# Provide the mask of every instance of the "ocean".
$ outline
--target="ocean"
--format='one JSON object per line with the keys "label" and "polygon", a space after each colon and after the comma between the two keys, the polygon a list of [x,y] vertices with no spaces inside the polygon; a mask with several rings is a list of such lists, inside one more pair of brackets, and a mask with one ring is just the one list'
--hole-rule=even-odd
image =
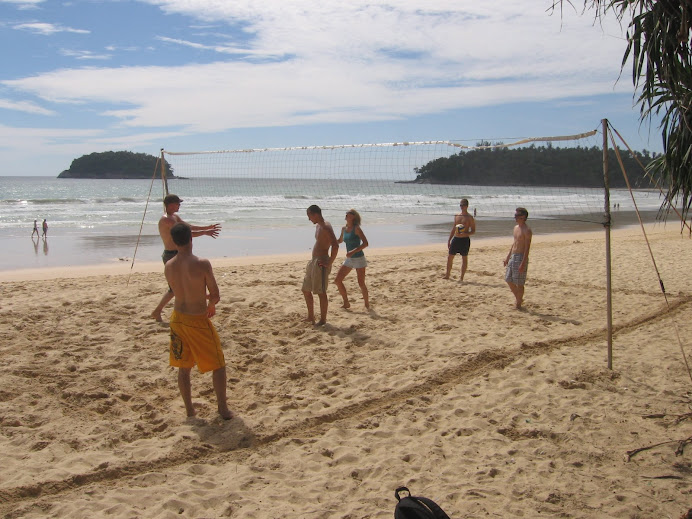
{"label": "ocean", "polygon": [[[209,258],[309,252],[315,239],[305,212],[310,204],[318,204],[338,235],[346,210],[356,208],[363,217],[362,226],[373,248],[439,243],[443,253],[453,216],[457,212],[460,198],[468,198],[478,221],[476,238],[511,234],[514,209],[518,206],[527,207],[535,231],[601,230],[604,201],[602,189],[588,189],[426,185],[367,179],[205,179],[169,179],[168,190],[184,199],[179,215],[187,222],[198,225],[221,223],[222,231],[218,239],[203,237],[195,240],[195,253]],[[137,180],[60,179],[49,177],[0,177],[0,238],[5,246],[0,249],[0,270],[88,265],[124,261],[159,261],[162,247],[156,225],[162,213],[162,181]],[[615,222],[632,223],[633,202],[625,190],[611,190],[610,197]],[[659,193],[651,191],[636,191],[636,205],[652,219],[662,202]],[[49,226],[47,240],[30,238],[34,220],[40,225],[45,217]]]}

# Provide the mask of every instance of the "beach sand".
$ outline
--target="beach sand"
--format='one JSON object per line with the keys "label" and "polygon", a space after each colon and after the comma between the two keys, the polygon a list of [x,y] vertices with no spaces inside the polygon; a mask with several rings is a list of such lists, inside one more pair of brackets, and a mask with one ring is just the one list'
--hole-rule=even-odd
{"label": "beach sand", "polygon": [[648,226],[651,247],[668,294],[666,303],[640,229],[613,232],[613,370],[607,368],[604,232],[534,237],[523,312],[515,310],[501,264],[510,247],[510,237],[472,243],[466,283],[458,283],[460,259],[455,260],[452,280],[442,280],[447,255],[439,246],[367,251],[371,311],[364,310],[354,272],[346,280],[352,307],[344,311],[332,285],[327,326],[315,327],[303,322],[306,312],[300,287],[308,254],[262,258],[230,258],[213,262],[222,297],[215,321],[227,359],[229,404],[236,416],[229,422],[218,418],[210,374],[192,373],[192,388],[198,417],[186,419],[174,369],[168,367],[168,326],[147,318],[166,288],[161,263],[49,270],[1,272],[0,331],[4,367],[0,373],[0,516],[7,518],[300,518],[381,519],[393,517],[395,488],[401,485],[437,501],[452,518],[679,518],[692,507],[692,446],[679,443],[692,437],[692,383],[680,349],[691,355],[692,319],[692,242],[674,226]]}

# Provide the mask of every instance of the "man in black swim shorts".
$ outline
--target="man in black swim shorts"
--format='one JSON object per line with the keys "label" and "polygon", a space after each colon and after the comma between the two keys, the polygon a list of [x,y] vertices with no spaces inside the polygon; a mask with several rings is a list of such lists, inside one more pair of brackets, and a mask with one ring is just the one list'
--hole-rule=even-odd
{"label": "man in black swim shorts", "polygon": [[463,282],[464,276],[466,272],[468,264],[467,258],[470,247],[470,236],[476,232],[475,219],[468,212],[469,201],[465,198],[460,201],[460,206],[461,212],[454,217],[454,223],[448,239],[448,255],[446,271],[444,279],[449,279],[455,255],[459,253],[462,257],[462,264],[460,274],[460,282]]}
{"label": "man in black swim shorts", "polygon": [[[176,194],[167,194],[163,200],[165,211],[164,215],[159,220],[158,227],[160,236],[164,245],[164,250],[162,256],[164,265],[178,253],[177,247],[171,236],[170,231],[173,226],[178,223],[185,223],[177,214],[183,201]],[[213,224],[206,226],[190,226],[194,237],[206,235],[216,238],[220,231],[220,224]],[[155,310],[151,313],[151,317],[157,321],[162,321],[162,312],[167,303],[173,299],[174,295],[169,285],[169,289],[164,295]]]}

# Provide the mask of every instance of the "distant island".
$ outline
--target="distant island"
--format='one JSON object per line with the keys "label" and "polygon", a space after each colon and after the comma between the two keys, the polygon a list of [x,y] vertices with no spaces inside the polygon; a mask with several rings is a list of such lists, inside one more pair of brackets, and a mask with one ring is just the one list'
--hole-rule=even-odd
{"label": "distant island", "polygon": [[[599,187],[603,185],[603,151],[596,147],[587,148],[583,147],[563,148],[553,147],[549,142],[547,146],[534,146],[513,149],[505,148],[476,149],[433,160],[421,167],[413,169],[418,176],[411,183],[475,185],[517,186],[521,185],[544,186]],[[649,188],[651,184],[638,162],[645,166],[655,158],[656,154],[650,155],[648,151],[635,152],[636,158],[626,151],[620,150],[620,155],[632,187]],[[625,187],[626,184],[614,150],[609,150],[609,179],[611,187]],[[490,141],[477,143],[477,146],[491,146]]]}
{"label": "distant island", "polygon": [[[73,160],[69,169],[59,174],[58,178],[107,179],[149,179],[153,177],[159,157],[143,153],[135,153],[127,151],[109,151],[100,153],[92,153]],[[175,178],[171,165],[166,160],[166,178]],[[161,178],[160,167],[156,170],[156,177]]]}

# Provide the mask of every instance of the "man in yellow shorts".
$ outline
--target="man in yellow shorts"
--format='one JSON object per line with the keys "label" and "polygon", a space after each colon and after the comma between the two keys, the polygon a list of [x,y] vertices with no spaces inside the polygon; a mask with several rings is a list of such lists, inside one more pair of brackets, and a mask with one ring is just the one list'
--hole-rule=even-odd
{"label": "man in yellow shorts", "polygon": [[220,299],[219,291],[210,262],[192,254],[192,230],[187,223],[177,223],[171,229],[171,236],[179,252],[165,264],[165,275],[174,295],[174,310],[170,318],[170,365],[178,368],[178,383],[188,418],[196,414],[192,401],[190,375],[192,367],[196,364],[201,374],[212,370],[212,380],[217,399],[218,413],[226,420],[234,417],[226,404],[226,376],[225,361],[218,334],[210,319],[215,313],[215,306]]}

